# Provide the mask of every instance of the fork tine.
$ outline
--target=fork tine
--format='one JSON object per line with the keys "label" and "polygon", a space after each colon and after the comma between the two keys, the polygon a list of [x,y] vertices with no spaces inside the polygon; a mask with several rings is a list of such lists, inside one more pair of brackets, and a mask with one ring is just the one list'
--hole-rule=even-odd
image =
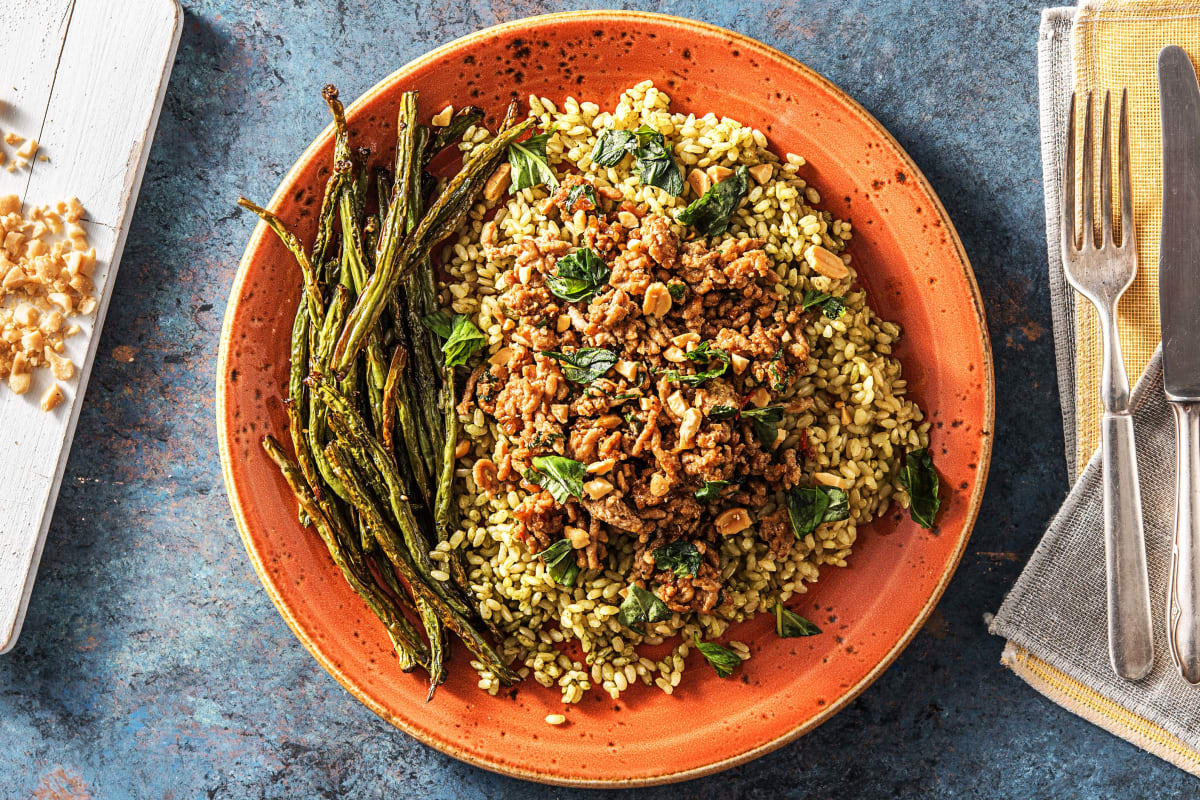
{"label": "fork tine", "polygon": [[1123,249],[1128,243],[1136,247],[1134,226],[1129,141],[1127,100],[1127,90],[1122,89],[1119,116],[1118,166],[1120,199],[1121,229],[1121,245]]}
{"label": "fork tine", "polygon": [[1075,203],[1075,137],[1076,95],[1072,93],[1068,110],[1065,149],[1062,166],[1063,177],[1062,184],[1062,204],[1060,226],[1064,252],[1073,252],[1078,249],[1078,238],[1075,231],[1076,214]]}
{"label": "fork tine", "polygon": [[1082,164],[1082,184],[1080,188],[1082,195],[1082,248],[1095,247],[1094,193],[1095,189],[1094,177],[1093,110],[1093,97],[1090,91],[1085,95],[1087,104],[1084,116],[1084,126]]}
{"label": "fork tine", "polygon": [[1100,174],[1100,200],[1099,211],[1101,218],[1101,247],[1108,247],[1114,245],[1113,232],[1112,173],[1110,131],[1111,124],[1110,101],[1110,91],[1106,90],[1104,96],[1104,105],[1102,119],[1102,136]]}

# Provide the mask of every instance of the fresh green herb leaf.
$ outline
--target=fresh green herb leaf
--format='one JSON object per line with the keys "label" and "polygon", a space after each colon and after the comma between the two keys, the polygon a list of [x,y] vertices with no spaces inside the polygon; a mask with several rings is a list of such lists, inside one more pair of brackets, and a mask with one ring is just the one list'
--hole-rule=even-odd
{"label": "fresh green herb leaf", "polygon": [[712,346],[711,342],[706,341],[702,342],[690,351],[686,353],[687,358],[694,362],[707,362],[714,359],[718,359],[726,363],[730,362],[730,356],[725,350]]}
{"label": "fresh green herb leaf", "polygon": [[602,166],[616,166],[626,154],[634,152],[638,147],[638,138],[632,131],[608,129],[601,133],[591,155],[592,162]]}
{"label": "fresh green herb leaf", "polygon": [[705,500],[715,500],[720,498],[724,489],[731,485],[730,481],[720,480],[716,481],[706,481],[700,489],[696,491],[694,496],[698,499]]}
{"label": "fresh green herb leaf", "polygon": [[567,587],[574,587],[580,570],[577,563],[574,550],[569,540],[561,539],[538,553],[546,565],[552,580]]}
{"label": "fresh green herb leaf", "polygon": [[[560,433],[544,433],[541,431],[537,431],[530,441],[529,446],[532,448],[550,448],[555,440],[561,439],[565,439],[564,435]],[[486,372],[483,374],[491,374]]]}
{"label": "fresh green herb leaf", "polygon": [[717,236],[726,232],[730,218],[747,193],[749,186],[749,174],[746,166],[738,166],[732,175],[710,187],[704,194],[686,207],[676,218],[681,223],[691,225],[703,236]]}
{"label": "fresh green herb leaf", "polygon": [[691,542],[679,540],[655,549],[653,555],[657,568],[673,572],[677,576],[696,576],[702,564],[702,557],[696,546]]}
{"label": "fresh green herb leaf", "polygon": [[422,323],[425,327],[439,336],[443,339],[447,339],[451,336],[453,328],[453,318],[448,312],[440,310],[429,314],[422,318]]}
{"label": "fresh green herb leaf", "polygon": [[702,653],[708,662],[714,669],[719,677],[724,678],[729,676],[738,665],[742,664],[739,656],[730,650],[718,644],[709,642],[701,642],[698,633],[694,639],[696,648]]}
{"label": "fresh green herb leaf", "polygon": [[845,304],[844,299],[816,290],[810,289],[805,291],[802,301],[802,310],[806,310],[819,305],[824,315],[832,320],[838,319],[845,311]]}
{"label": "fresh green herb leaf", "polygon": [[611,398],[611,402],[619,404],[627,400],[638,398],[642,396],[641,391],[632,391],[615,395]]}
{"label": "fresh green herb leaf", "polygon": [[672,282],[667,285],[668,291],[673,301],[678,302],[682,300],[686,292],[687,287],[684,283]]}
{"label": "fresh green herb leaf", "polygon": [[749,419],[752,423],[755,432],[761,444],[768,447],[773,446],[777,437],[778,426],[783,418],[783,406],[766,406],[761,408],[753,408],[743,409],[740,415],[742,419]]}
{"label": "fresh green herb leaf", "polygon": [[787,504],[790,521],[796,538],[800,539],[812,532],[822,523],[844,520],[849,517],[848,498],[843,490],[832,487],[795,487],[787,493]]}
{"label": "fresh green herb leaf", "polygon": [[768,368],[768,373],[771,378],[771,386],[774,391],[779,392],[783,392],[787,387],[791,377],[792,371],[783,362],[783,350],[778,350],[770,361]]}
{"label": "fresh green herb leaf", "polygon": [[802,300],[802,310],[807,310],[815,306],[819,305],[832,298],[832,295],[812,289],[807,289],[804,293]]}
{"label": "fresh green herb leaf", "polygon": [[601,348],[581,348],[573,353],[562,353],[551,351],[542,351],[542,354],[552,358],[560,362],[563,375],[569,380],[581,384],[588,384],[600,377],[617,363],[617,354],[609,350]]}
{"label": "fresh green herb leaf", "polygon": [[546,282],[547,286],[554,295],[569,302],[578,302],[588,299],[600,291],[601,287],[608,281],[611,271],[607,264],[589,248],[584,247],[558,260],[555,275],[547,277]]}
{"label": "fresh green herb leaf", "polygon": [[520,142],[514,142],[508,146],[508,160],[512,168],[512,178],[509,190],[511,194],[526,188],[530,188],[544,184],[553,189],[559,184],[547,160],[546,146],[552,132],[544,132]]}
{"label": "fresh green herb leaf", "polygon": [[718,405],[712,407],[708,413],[708,417],[712,420],[719,421],[733,418],[739,415],[739,407],[723,405]]}
{"label": "fresh green herb leaf", "polygon": [[778,601],[775,606],[776,628],[777,635],[781,638],[790,638],[812,636],[822,632],[818,626],[801,616],[785,608]]}
{"label": "fresh green herb leaf", "polygon": [[842,316],[846,309],[846,307],[843,299],[836,297],[831,297],[822,304],[822,311],[824,315],[831,320],[835,320]]}
{"label": "fresh green herb leaf", "polygon": [[921,448],[907,453],[899,475],[899,482],[909,495],[910,501],[909,509],[911,518],[924,528],[931,529],[940,506],[939,489],[939,478],[933,464],[931,456],[927,448]]}
{"label": "fresh green herb leaf", "polygon": [[581,198],[587,201],[593,210],[599,209],[599,204],[592,184],[585,182],[572,186],[566,196],[563,207],[568,212],[572,212]]}
{"label": "fresh green herb leaf", "polygon": [[442,349],[445,354],[446,366],[459,366],[465,364],[470,358],[487,344],[487,338],[470,320],[466,315],[459,314],[454,316],[450,335],[444,343]]}
{"label": "fresh green herb leaf", "polygon": [[532,459],[532,469],[527,469],[522,477],[527,481],[547,489],[558,503],[566,504],[571,497],[583,498],[583,480],[585,473],[585,466],[580,462],[560,456],[537,456]]}
{"label": "fresh green herb leaf", "polygon": [[663,135],[647,125],[642,125],[635,132],[639,143],[635,155],[635,168],[638,172],[640,182],[645,185],[654,186],[663,190],[674,196],[680,195],[683,190],[683,180],[682,175],[674,159],[666,145]]}
{"label": "fresh green herb leaf", "polygon": [[[693,387],[698,386],[705,381],[722,375],[727,371],[730,360],[729,354],[725,351],[712,345],[707,341],[702,343],[686,354],[688,359],[694,362],[702,362],[708,364],[711,368],[690,375],[681,373],[676,370],[659,370],[668,380]],[[711,366],[714,361],[718,362],[715,368]]]}
{"label": "fresh green herb leaf", "polygon": [[651,592],[635,584],[629,584],[627,596],[619,608],[618,619],[625,626],[639,633],[643,633],[642,624],[647,622],[652,623],[661,621],[671,618],[671,613],[663,601]]}

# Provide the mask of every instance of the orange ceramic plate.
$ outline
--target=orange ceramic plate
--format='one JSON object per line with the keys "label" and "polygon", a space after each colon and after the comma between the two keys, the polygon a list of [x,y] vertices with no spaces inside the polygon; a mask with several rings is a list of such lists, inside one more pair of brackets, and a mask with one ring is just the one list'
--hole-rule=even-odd
{"label": "orange ceramic plate", "polygon": [[[810,162],[803,173],[822,192],[824,207],[855,225],[851,251],[876,310],[905,329],[900,355],[912,391],[933,421],[932,447],[945,490],[937,531],[927,532],[896,512],[861,533],[848,569],[825,568],[820,581],[793,605],[826,631],[815,638],[780,640],[772,633],[769,613],[735,629],[736,638],[751,643],[754,654],[737,679],[721,680],[705,663],[692,663],[673,697],[639,684],[616,702],[594,691],[580,705],[563,709],[558,693],[529,682],[493,698],[479,691],[462,649],[456,652],[450,679],[428,706],[424,678],[399,673],[382,628],[340,576],[316,535],[299,527],[293,498],[258,444],[263,433],[286,431],[278,397],[286,380],[288,341],[300,281],[292,257],[261,225],[253,234],[234,284],[223,330],[217,380],[218,431],[226,484],[243,541],[271,598],[303,644],[340,683],[380,716],[433,747],[482,767],[533,780],[572,785],[637,785],[682,780],[743,763],[802,735],[837,712],[881,674],[916,632],[944,590],[964,549],[982,497],[990,455],[993,406],[992,364],[981,302],[970,266],[944,209],[915,165],[883,127],[827,80],[776,50],[729,31],[684,19],[641,13],[592,11],[531,18],[488,29],[442,47],[393,73],[349,108],[355,142],[385,153],[393,146],[397,98],[404,89],[419,89],[421,118],[466,99],[497,115],[511,97],[587,98],[611,109],[620,90],[649,77],[671,97],[673,110],[727,115],[765,131],[777,151],[802,153]],[[306,150],[278,188],[270,206],[310,242],[333,145],[328,129]],[[551,728],[543,717],[563,711],[569,723]]]}

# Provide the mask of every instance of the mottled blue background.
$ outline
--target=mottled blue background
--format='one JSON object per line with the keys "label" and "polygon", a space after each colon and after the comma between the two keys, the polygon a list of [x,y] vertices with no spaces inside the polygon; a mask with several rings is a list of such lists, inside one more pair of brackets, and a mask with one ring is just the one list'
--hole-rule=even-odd
{"label": "mottled blue background", "polygon": [[[219,327],[234,270],[254,220],[231,206],[237,194],[266,199],[303,146],[327,123],[318,87],[332,80],[352,99],[400,64],[439,44],[493,23],[586,3],[339,0],[285,3],[214,0],[187,3],[183,36],[23,636],[13,654],[0,658],[0,797],[333,797],[504,798],[596,796],[505,779],[445,757],[388,726],[337,685],[295,640],[259,585],[240,544],[223,489],[215,444],[213,379]],[[889,671],[838,717],[791,746],[714,778],[641,792],[650,798],[885,797],[1182,797],[1196,794],[1196,780],[1048,703],[999,665],[1000,641],[987,635],[983,616],[996,609],[1067,490],[1045,271],[1035,72],[1039,2],[995,0],[730,0],[663,3],[657,9],[734,28],[789,53],[831,78],[874,113],[911,153],[947,206],[974,265],[986,304],[997,367],[996,450],[983,511],[963,563],[931,621]]]}

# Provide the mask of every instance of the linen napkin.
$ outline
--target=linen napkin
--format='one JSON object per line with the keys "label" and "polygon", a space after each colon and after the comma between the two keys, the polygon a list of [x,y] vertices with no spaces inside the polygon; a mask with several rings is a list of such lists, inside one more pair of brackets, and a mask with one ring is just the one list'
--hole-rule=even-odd
{"label": "linen napkin", "polygon": [[[1166,645],[1165,606],[1173,521],[1175,447],[1173,417],[1163,395],[1157,300],[1158,250],[1161,214],[1161,141],[1156,73],[1157,52],[1167,44],[1179,44],[1200,64],[1200,3],[1154,2],[1147,0],[1086,0],[1077,7],[1044,11],[1039,42],[1039,81],[1047,235],[1057,360],[1070,472],[1083,472],[990,627],[1008,640],[1001,661],[1038,690],[1063,707],[1200,777],[1200,691],[1183,682],[1173,664]],[[1093,311],[1066,283],[1059,254],[1060,164],[1068,103],[1072,91],[1119,90],[1128,87],[1135,220],[1140,274],[1121,304],[1119,323],[1129,375],[1140,376],[1132,397],[1155,627],[1156,661],[1150,676],[1136,683],[1117,678],[1108,664],[1105,598],[1101,469],[1098,456],[1100,339]]]}

